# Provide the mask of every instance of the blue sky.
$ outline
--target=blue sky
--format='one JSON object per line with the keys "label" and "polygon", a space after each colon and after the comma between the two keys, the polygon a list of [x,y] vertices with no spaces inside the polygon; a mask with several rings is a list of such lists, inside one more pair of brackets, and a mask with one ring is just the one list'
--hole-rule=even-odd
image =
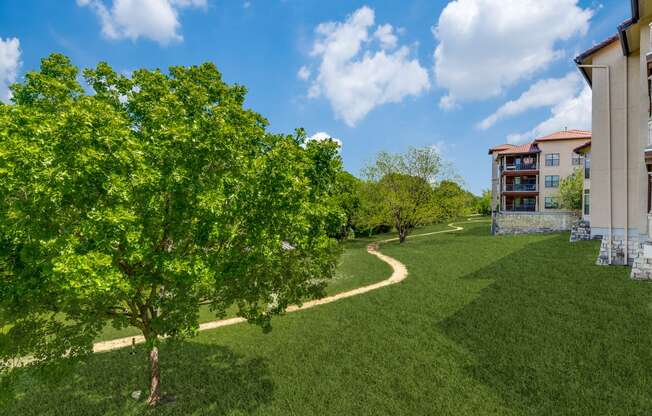
{"label": "blue sky", "polygon": [[[104,59],[119,71],[215,62],[227,82],[246,85],[249,91],[246,105],[269,118],[271,131],[290,132],[296,127],[304,127],[310,135],[323,131],[341,141],[345,168],[355,174],[379,151],[403,152],[410,146],[437,146],[463,178],[468,189],[476,193],[489,187],[490,165],[487,148],[507,141],[522,142],[555,128],[590,128],[590,100],[571,59],[578,53],[614,33],[617,24],[628,18],[629,7],[626,1],[526,0],[386,1],[210,0],[3,0],[0,4],[0,98],[6,98],[6,84],[37,67],[41,58],[53,52],[65,53],[80,67],[92,66]],[[491,115],[497,114],[482,127],[478,124]]]}

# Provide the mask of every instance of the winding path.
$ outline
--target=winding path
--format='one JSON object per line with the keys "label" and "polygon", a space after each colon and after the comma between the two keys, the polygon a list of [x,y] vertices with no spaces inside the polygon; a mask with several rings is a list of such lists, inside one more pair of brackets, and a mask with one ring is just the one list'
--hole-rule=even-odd
{"label": "winding path", "polygon": [[[362,294],[401,282],[407,278],[408,274],[407,268],[404,264],[393,258],[383,254],[379,250],[379,245],[390,242],[398,241],[398,238],[391,238],[368,245],[367,252],[377,257],[391,267],[393,271],[389,278],[379,282],[315,300],[306,302],[300,306],[292,305],[287,308],[286,313],[294,312],[337,301],[338,300],[355,296]],[[144,336],[140,335],[95,343],[93,347],[94,352],[100,352],[127,347],[134,343],[136,344],[145,342]],[[236,324],[246,322],[244,318],[236,317],[203,323],[199,325],[199,331],[202,331]],[[408,238],[414,238],[444,233],[448,233],[461,231],[465,228],[451,223],[446,225],[452,229],[449,229],[408,236]],[[484,221],[473,221],[472,217],[466,221],[475,222],[486,222]]]}

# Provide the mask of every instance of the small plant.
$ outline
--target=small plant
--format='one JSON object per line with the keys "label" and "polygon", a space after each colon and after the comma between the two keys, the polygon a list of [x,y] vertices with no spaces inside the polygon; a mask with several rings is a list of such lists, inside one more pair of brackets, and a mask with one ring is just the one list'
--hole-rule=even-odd
{"label": "small plant", "polygon": [[579,211],[582,207],[582,197],[584,182],[583,172],[582,169],[577,168],[572,174],[565,178],[560,183],[558,193],[562,208]]}

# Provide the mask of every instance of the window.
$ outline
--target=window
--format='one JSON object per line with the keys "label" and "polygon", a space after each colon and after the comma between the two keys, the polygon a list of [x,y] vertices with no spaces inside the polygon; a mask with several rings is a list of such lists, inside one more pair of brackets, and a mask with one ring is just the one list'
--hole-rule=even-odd
{"label": "window", "polygon": [[590,157],[588,154],[587,157],[584,158],[584,175],[585,179],[590,179]]}
{"label": "window", "polygon": [[584,215],[589,215],[590,211],[590,190],[586,189],[585,191],[584,189],[584,198],[583,205],[584,205],[583,209]]}
{"label": "window", "polygon": [[582,164],[582,159],[583,159],[581,155],[573,154],[572,159],[572,165],[575,166],[581,166]]}
{"label": "window", "polygon": [[559,203],[557,198],[555,197],[545,197],[544,200],[544,204],[546,209],[558,209],[559,207]]}
{"label": "window", "polygon": [[559,185],[559,175],[548,175],[550,176],[545,176],[545,187],[548,188],[557,188]]}
{"label": "window", "polygon": [[551,153],[545,155],[545,165],[548,166],[558,166],[559,164],[559,153]]}

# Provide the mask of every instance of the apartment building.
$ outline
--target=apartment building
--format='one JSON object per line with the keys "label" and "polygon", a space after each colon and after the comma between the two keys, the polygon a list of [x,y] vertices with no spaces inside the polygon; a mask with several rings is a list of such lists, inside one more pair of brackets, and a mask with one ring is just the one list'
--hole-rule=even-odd
{"label": "apartment building", "polygon": [[597,262],[601,264],[634,264],[632,278],[652,279],[652,244],[650,240],[650,227],[652,152],[652,77],[652,43],[650,25],[652,18],[652,0],[630,0],[627,6],[631,11],[631,18],[617,27],[615,35],[578,56],[575,60],[579,69],[592,89],[592,124],[593,136],[590,148],[591,160],[590,210],[591,214],[591,236],[603,238]]}
{"label": "apartment building", "polygon": [[492,210],[503,212],[554,212],[563,211],[558,198],[559,185],[562,180],[574,173],[575,169],[584,169],[584,156],[574,150],[584,145],[591,140],[591,132],[580,130],[564,130],[536,139],[530,143],[519,145],[504,144],[488,149],[492,159]]}

